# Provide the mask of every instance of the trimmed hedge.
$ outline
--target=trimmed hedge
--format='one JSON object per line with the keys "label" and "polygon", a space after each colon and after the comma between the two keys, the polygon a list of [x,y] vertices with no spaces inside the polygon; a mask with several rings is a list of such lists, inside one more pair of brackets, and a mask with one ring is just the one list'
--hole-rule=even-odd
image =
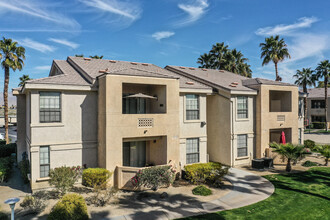
{"label": "trimmed hedge", "polygon": [[0,158],[4,157],[8,157],[11,156],[12,153],[16,153],[17,146],[16,143],[9,143],[11,144],[4,145],[0,144]]}
{"label": "trimmed hedge", "polygon": [[6,181],[8,178],[11,172],[12,164],[11,158],[9,157],[2,157],[4,158],[0,158],[0,183]]}
{"label": "trimmed hedge", "polygon": [[209,184],[217,186],[220,186],[222,182],[221,181],[223,176],[227,174],[228,172],[229,167],[224,167],[222,164],[214,162],[211,162],[207,163],[199,163],[190,165],[186,165],[184,168],[185,172],[185,178],[194,184]]}
{"label": "trimmed hedge", "polygon": [[89,219],[88,213],[87,210],[87,206],[83,197],[80,195],[73,193],[69,194],[67,194],[63,196],[63,197],[53,208],[47,219],[50,220],[85,220]]}
{"label": "trimmed hedge", "polygon": [[314,141],[307,139],[309,140],[304,140],[304,144],[305,148],[309,148],[310,150],[314,150],[314,149],[316,145]]}
{"label": "trimmed hedge", "polygon": [[200,185],[196,187],[192,190],[192,192],[194,195],[207,196],[212,194],[212,191],[210,189],[203,185]]}
{"label": "trimmed hedge", "polygon": [[91,187],[100,186],[106,184],[107,180],[112,176],[112,172],[108,171],[107,169],[101,168],[90,168],[83,170],[82,177],[82,184],[86,186]]}

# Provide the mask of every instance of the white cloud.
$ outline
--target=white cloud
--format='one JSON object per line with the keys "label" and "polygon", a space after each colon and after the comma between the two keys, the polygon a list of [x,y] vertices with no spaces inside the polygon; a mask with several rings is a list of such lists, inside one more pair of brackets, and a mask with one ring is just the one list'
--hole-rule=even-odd
{"label": "white cloud", "polygon": [[162,31],[160,32],[154,32],[156,33],[152,34],[152,37],[156,39],[157,40],[161,40],[165,38],[168,38],[174,35],[176,33],[169,31]]}
{"label": "white cloud", "polygon": [[[8,12],[14,13],[21,14],[40,19],[44,21],[51,22],[56,24],[62,26],[70,27],[76,29],[80,27],[80,26],[75,20],[64,15],[53,11],[59,11],[57,10],[48,10],[44,3],[37,0],[23,0],[25,1],[17,0],[10,0],[12,1],[4,0],[0,0],[0,12],[5,13],[10,13]],[[14,18],[17,19],[17,16]]]}
{"label": "white cloud", "polygon": [[69,41],[65,39],[59,39],[53,38],[49,38],[48,40],[53,42],[67,46],[72,48],[75,49],[79,47],[79,44]]}
{"label": "white cloud", "polygon": [[78,0],[82,3],[85,4],[85,5],[103,12],[106,13],[114,14],[119,16],[131,20],[129,21],[134,21],[139,18],[142,10],[141,9],[138,4],[134,3],[130,1],[109,0]]}
{"label": "white cloud", "polygon": [[187,4],[178,4],[178,7],[186,13],[188,14],[188,17],[184,20],[178,23],[177,25],[184,25],[192,23],[198,20],[205,14],[206,10],[209,6],[209,4],[207,0],[193,0],[195,1],[191,1]]}
{"label": "white cloud", "polygon": [[37,66],[33,69],[42,71],[49,70],[51,69],[51,66],[47,65],[43,65],[41,66]]}
{"label": "white cloud", "polygon": [[303,17],[297,20],[299,21],[292,24],[286,24],[288,25],[282,24],[276,25],[272,27],[272,26],[261,28],[259,28],[256,32],[257,35],[287,35],[299,29],[311,27],[312,24],[318,21],[319,20],[315,17]]}
{"label": "white cloud", "polygon": [[52,52],[56,50],[56,48],[52,46],[35,41],[29,38],[24,38],[26,39],[18,40],[17,40],[19,44],[20,44],[25,47],[33,49],[44,53],[48,52]]}

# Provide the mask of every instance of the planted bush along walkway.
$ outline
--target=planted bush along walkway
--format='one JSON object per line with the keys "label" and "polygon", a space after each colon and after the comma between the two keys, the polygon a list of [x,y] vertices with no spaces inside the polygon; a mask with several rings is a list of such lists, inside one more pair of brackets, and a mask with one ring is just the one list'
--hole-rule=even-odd
{"label": "planted bush along walkway", "polygon": [[230,172],[226,177],[233,185],[232,191],[222,197],[212,201],[203,203],[189,198],[177,200],[173,199],[173,201],[165,203],[161,205],[155,205],[155,209],[149,209],[145,211],[142,209],[136,208],[136,212],[132,214],[112,217],[105,215],[103,219],[117,220],[140,219],[172,219],[198,215],[236,208],[249,205],[263,200],[269,197],[274,191],[274,186],[266,179],[251,173],[237,169],[231,167]]}

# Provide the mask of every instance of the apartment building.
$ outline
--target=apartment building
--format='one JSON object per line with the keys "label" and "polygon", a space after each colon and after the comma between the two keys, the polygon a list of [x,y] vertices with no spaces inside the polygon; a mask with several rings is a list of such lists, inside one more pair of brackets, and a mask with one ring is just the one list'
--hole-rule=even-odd
{"label": "apartment building", "polygon": [[266,156],[269,141],[279,141],[279,132],[285,131],[288,141],[297,143],[300,126],[298,112],[298,88],[294,85],[262,79],[250,79],[225,71],[173,66],[159,67],[154,64],[75,57],[68,57],[67,60],[54,60],[48,77],[28,81],[23,88],[14,89],[13,93],[17,98],[17,139],[18,150],[17,155],[19,162],[24,156],[29,159],[31,166],[30,182],[33,190],[47,187],[49,169],[62,166],[102,167],[114,172],[112,183],[120,188],[130,187],[130,179],[140,169],[147,166],[171,164],[179,171],[187,164],[215,161],[233,166],[250,164],[252,159]]}
{"label": "apartment building", "polygon": [[[322,127],[324,122],[326,122],[325,111],[325,92],[324,88],[311,88],[313,89],[308,89],[307,104],[307,115],[306,119],[308,119],[309,124],[315,124],[315,127]],[[328,96],[327,98],[329,104],[330,102],[330,92],[328,92]],[[330,111],[328,111],[328,121],[330,118]],[[330,125],[327,126],[330,127]]]}

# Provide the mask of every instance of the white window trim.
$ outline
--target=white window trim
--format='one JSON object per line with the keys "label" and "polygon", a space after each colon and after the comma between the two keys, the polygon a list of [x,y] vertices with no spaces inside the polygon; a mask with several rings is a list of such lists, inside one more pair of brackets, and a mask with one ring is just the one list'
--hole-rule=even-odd
{"label": "white window trim", "polygon": [[[203,121],[202,119],[201,121],[201,96],[200,94],[192,93],[186,93],[184,94],[183,95],[183,122],[186,123],[199,123]],[[186,117],[186,95],[190,95],[189,94],[197,95],[198,96],[199,112],[199,119],[197,120],[187,120]]]}
{"label": "white window trim", "polygon": [[[236,121],[249,121],[250,119],[250,109],[249,100],[249,96],[243,95],[238,95],[240,96],[236,96],[235,101],[235,117]],[[238,118],[238,97],[242,97],[242,96],[247,98],[247,118]]]}

